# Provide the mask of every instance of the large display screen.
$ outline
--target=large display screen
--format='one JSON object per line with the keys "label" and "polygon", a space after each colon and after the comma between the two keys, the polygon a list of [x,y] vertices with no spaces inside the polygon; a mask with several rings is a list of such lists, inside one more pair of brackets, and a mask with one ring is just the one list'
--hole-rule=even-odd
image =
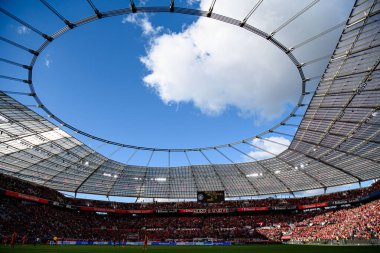
{"label": "large display screen", "polygon": [[197,200],[198,202],[207,203],[212,203],[221,202],[225,200],[225,198],[224,191],[198,191],[197,194]]}

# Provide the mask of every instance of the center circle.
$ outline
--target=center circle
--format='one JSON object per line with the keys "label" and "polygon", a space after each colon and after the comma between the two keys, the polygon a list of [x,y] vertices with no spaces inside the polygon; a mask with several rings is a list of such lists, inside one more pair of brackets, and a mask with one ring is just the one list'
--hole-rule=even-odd
{"label": "center circle", "polygon": [[[156,146],[157,140],[165,136],[165,147],[180,148],[186,142],[190,147],[199,146],[208,146],[235,141],[257,133],[266,130],[248,123],[244,117],[237,116],[238,112],[236,108],[229,108],[224,112],[223,117],[204,115],[190,103],[180,103],[169,106],[164,105],[153,89],[146,86],[142,81],[143,77],[149,74],[142,64],[138,57],[145,54],[144,38],[129,36],[134,28],[130,25],[122,25],[120,19],[110,18],[88,24],[84,27],[79,27],[59,38],[46,48],[39,58],[45,60],[51,57],[53,62],[45,74],[35,68],[33,81],[39,98],[43,101],[44,105],[54,117],[94,136],[98,136],[106,141],[113,140],[118,143],[137,144],[143,146]],[[278,54],[279,59],[287,62],[296,77],[296,68],[290,65],[291,61],[278,49],[271,45],[268,49]],[[62,106],[69,108],[69,113],[59,112]],[[232,132],[236,139],[230,139],[224,132]],[[237,33],[248,33],[242,29],[235,27]],[[115,40],[114,33],[126,35]],[[251,52],[253,56],[258,53],[247,47],[246,52]],[[199,128],[195,136],[190,134],[194,128]],[[96,129],[85,129],[89,124],[96,126]],[[145,134],[135,134],[136,127]],[[234,123],[225,125],[225,118]],[[256,37],[262,43],[266,43],[262,38]],[[138,52],[135,56],[131,56],[130,52]],[[116,52],[116,48],[124,50]],[[144,113],[139,113],[143,107]],[[195,120],[198,124],[191,124]],[[230,25],[223,25],[219,23],[221,27]],[[81,59],[80,64],[76,59]],[[270,78],[264,81],[270,82]],[[91,43],[91,48],[87,47]]]}

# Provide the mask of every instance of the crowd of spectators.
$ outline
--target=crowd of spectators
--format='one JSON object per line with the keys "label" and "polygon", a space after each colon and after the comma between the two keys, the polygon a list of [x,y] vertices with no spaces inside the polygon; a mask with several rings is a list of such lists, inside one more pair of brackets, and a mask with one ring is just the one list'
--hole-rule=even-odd
{"label": "crowd of spectators", "polygon": [[330,201],[334,200],[334,201],[357,198],[367,195],[368,193],[380,190],[380,181],[376,182],[370,186],[352,190],[325,194],[315,196],[299,198],[274,198],[243,200],[228,200],[221,203],[199,203],[194,201],[178,202],[157,202],[135,203],[126,203],[94,200],[66,197],[61,193],[50,188],[31,183],[12,177],[0,174],[0,188],[39,197],[72,205],[116,209],[138,210],[157,209],[190,209],[213,208],[228,208],[251,207],[285,206],[294,205],[301,205]]}
{"label": "crowd of spectators", "polygon": [[[303,210],[262,212],[248,215],[239,213],[190,216],[176,214],[164,215],[155,214],[149,215],[128,215],[99,213],[74,210],[1,196],[0,201],[0,236],[8,236],[15,232],[21,237],[26,235],[30,238],[43,238],[48,239],[56,236],[67,239],[102,240],[141,240],[146,235],[152,240],[161,241],[173,239],[178,240],[192,240],[196,238],[217,238],[221,240],[262,240],[279,241],[285,238],[297,241],[311,241],[325,239],[330,239],[380,238],[380,199],[360,206],[352,206],[345,208]],[[132,204],[67,198],[57,191],[0,174],[0,188],[71,204],[99,207],[127,209],[165,209],[200,208],[211,207],[196,202]],[[235,201],[226,201],[222,203],[212,205],[213,208],[289,205],[306,204],[327,201],[356,198],[378,190],[380,186],[378,181],[371,186],[366,188],[305,198],[283,199],[270,199]]]}
{"label": "crowd of spectators", "polygon": [[334,210],[325,210],[317,214],[312,212],[305,218],[280,226],[273,226],[258,228],[258,232],[264,235],[271,240],[280,240],[285,236],[290,239],[296,241],[336,240],[369,239],[375,238],[380,240],[380,200],[376,200],[366,204],[353,208]]}
{"label": "crowd of spectators", "polygon": [[40,185],[29,182],[13,177],[0,173],[0,188],[20,193],[38,197],[54,201],[63,202],[67,199],[63,194],[53,189]]}
{"label": "crowd of spectators", "polygon": [[30,237],[49,238],[56,236],[67,239],[104,240],[140,240],[146,235],[152,240],[163,241],[171,239],[191,241],[195,238],[217,238],[223,240],[252,239],[278,241],[285,235],[289,235],[292,240],[309,241],[320,239],[327,239],[380,238],[380,200],[376,200],[364,205],[345,209],[323,210],[295,213],[296,212],[267,213],[252,215],[184,216],[141,216],[109,215],[58,208],[53,206],[39,204],[3,197],[0,203],[0,235],[10,235],[15,231],[21,236],[26,234]]}
{"label": "crowd of spectators", "polygon": [[[234,217],[173,217],[141,216],[106,215],[89,212],[83,212],[59,208],[53,206],[37,204],[9,198],[2,198],[0,204],[0,234],[7,235],[12,234],[15,230],[18,235],[23,235],[28,234],[28,236],[48,239],[57,236],[61,238],[101,240],[126,239],[140,239],[147,235],[152,240],[182,239],[191,240],[194,238],[205,238],[210,237],[228,240],[235,238],[249,238],[255,231],[250,228],[256,225],[256,218],[242,217],[242,219]],[[263,238],[264,237],[256,233],[256,237]]]}

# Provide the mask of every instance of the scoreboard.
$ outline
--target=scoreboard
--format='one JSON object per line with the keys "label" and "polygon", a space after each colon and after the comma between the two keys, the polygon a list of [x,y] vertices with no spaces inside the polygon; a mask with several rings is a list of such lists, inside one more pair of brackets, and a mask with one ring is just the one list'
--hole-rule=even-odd
{"label": "scoreboard", "polygon": [[224,201],[225,199],[224,191],[198,191],[197,194],[197,202],[208,203],[215,203]]}

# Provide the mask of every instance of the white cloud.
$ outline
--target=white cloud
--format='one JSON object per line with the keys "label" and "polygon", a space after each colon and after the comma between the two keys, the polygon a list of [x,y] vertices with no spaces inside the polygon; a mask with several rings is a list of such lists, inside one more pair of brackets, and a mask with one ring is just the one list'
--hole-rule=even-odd
{"label": "white cloud", "polygon": [[139,3],[140,6],[145,6],[149,0],[140,0]]}
{"label": "white cloud", "polygon": [[[266,159],[272,157],[271,153],[277,155],[285,151],[290,144],[290,140],[287,139],[283,137],[270,137],[266,138],[263,138],[268,140],[270,141],[266,141],[262,139],[254,139],[251,144],[263,150],[257,149],[248,153],[249,155],[250,156],[258,160]],[[275,143],[272,142],[277,142]],[[264,151],[269,151],[267,152]]]}
{"label": "white cloud", "polygon": [[191,6],[195,4],[201,2],[198,0],[186,0],[186,3]]}
{"label": "white cloud", "polygon": [[47,68],[51,68],[50,67],[53,61],[51,59],[49,54],[47,54],[44,59],[44,63]]}
{"label": "white cloud", "polygon": [[23,24],[22,26],[18,26],[17,29],[17,33],[21,35],[25,34],[29,34],[31,30],[25,26]]}
{"label": "white cloud", "polygon": [[[235,27],[225,25],[220,29],[221,24],[205,19],[200,19],[181,33],[166,34],[155,39],[146,57],[140,58],[151,73],[143,78],[146,85],[155,89],[163,101],[168,104],[172,103],[191,102],[205,114],[218,115],[230,106],[236,107],[245,115],[255,115],[259,118],[272,119],[283,113],[285,105],[295,100],[299,96],[298,81],[295,68],[290,65],[290,61],[276,49],[272,47],[258,49],[262,44],[262,40]],[[277,59],[278,64],[273,60]],[[262,59],[272,59],[267,61]]]}
{"label": "white cloud", "polygon": [[122,21],[123,24],[130,23],[134,24],[138,26],[142,29],[143,34],[147,36],[152,36],[156,35],[160,32],[161,32],[163,28],[162,26],[154,27],[151,22],[150,22],[147,14],[143,13],[139,13],[135,14],[131,14],[123,18]]}
{"label": "white cloud", "polygon": [[[229,107],[237,108],[241,115],[254,117],[256,123],[275,119],[285,112],[287,106],[295,104],[300,92],[300,80],[297,70],[285,54],[262,38],[256,36],[240,28],[205,18],[201,18],[185,28],[182,32],[165,34],[153,38],[146,55],[140,59],[149,72],[143,79],[145,84],[155,90],[164,103],[191,103],[202,112],[209,115],[218,115],[224,112]],[[252,19],[256,21],[260,19],[259,25],[267,32],[271,32],[273,22],[277,27],[289,18],[289,13],[296,13],[304,5],[303,1],[294,3],[290,2],[283,6],[291,10],[281,12],[281,8],[271,8],[279,3],[266,3],[266,11],[255,13]],[[216,1],[215,12],[242,19],[253,6],[252,1],[241,1],[238,5],[233,1]],[[302,24],[302,28],[306,27],[309,35],[314,35],[331,25],[335,25],[338,19],[335,14],[330,11],[331,16],[315,21],[313,17]],[[298,33],[298,29],[292,29],[287,38],[285,29],[279,33],[281,40],[290,41],[292,46]],[[204,0],[200,2],[201,9],[207,10],[210,4],[210,0]],[[327,48],[322,46],[309,52],[309,55],[321,49]],[[325,9],[330,10],[335,8],[328,9],[324,3]]]}

